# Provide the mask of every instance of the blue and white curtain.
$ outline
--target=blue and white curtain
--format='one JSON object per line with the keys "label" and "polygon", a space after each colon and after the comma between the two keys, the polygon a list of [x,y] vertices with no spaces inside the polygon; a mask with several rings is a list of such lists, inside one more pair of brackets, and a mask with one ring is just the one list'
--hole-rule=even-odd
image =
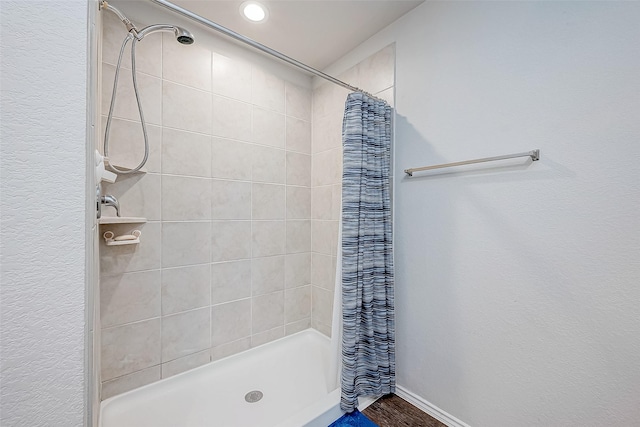
{"label": "blue and white curtain", "polygon": [[343,332],[342,339],[341,410],[351,412],[357,408],[357,396],[378,396],[395,392],[395,364],[394,287],[390,186],[391,116],[391,107],[385,102],[361,93],[352,93],[347,97],[343,126],[343,147],[344,151],[342,193],[342,300]]}

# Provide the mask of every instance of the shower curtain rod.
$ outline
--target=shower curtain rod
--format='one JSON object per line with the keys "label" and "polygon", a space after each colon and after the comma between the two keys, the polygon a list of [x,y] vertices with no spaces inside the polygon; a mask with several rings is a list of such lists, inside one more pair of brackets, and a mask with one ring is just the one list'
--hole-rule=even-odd
{"label": "shower curtain rod", "polygon": [[355,92],[361,92],[373,98],[380,100],[381,99],[359,88],[342,81],[334,77],[305,64],[282,53],[238,33],[212,21],[179,6],[168,1],[164,0],[150,0],[150,1],[217,31],[225,35],[281,60],[287,63],[345,88]]}

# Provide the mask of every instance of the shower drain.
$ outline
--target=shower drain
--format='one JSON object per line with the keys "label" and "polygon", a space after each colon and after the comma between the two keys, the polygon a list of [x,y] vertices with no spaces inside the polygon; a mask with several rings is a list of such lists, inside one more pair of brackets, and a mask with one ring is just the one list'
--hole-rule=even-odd
{"label": "shower drain", "polygon": [[245,395],[245,401],[249,403],[254,403],[260,401],[263,397],[263,393],[258,390],[254,390],[249,392]]}

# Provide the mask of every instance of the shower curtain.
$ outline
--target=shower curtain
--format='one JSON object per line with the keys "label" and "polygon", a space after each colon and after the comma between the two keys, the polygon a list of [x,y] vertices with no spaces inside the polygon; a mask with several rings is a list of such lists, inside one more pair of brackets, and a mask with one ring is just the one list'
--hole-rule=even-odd
{"label": "shower curtain", "polygon": [[391,107],[385,102],[361,93],[352,93],[347,97],[343,126],[342,238],[342,338],[341,409],[348,413],[356,409],[358,396],[378,396],[395,392],[395,349],[392,234],[390,188]]}

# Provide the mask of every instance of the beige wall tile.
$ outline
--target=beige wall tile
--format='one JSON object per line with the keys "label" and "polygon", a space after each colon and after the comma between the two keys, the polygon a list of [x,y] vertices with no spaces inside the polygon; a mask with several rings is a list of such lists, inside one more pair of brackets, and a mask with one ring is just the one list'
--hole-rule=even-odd
{"label": "beige wall tile", "polygon": [[286,226],[286,253],[289,254],[294,253],[309,252],[311,247],[311,220],[288,220]]}
{"label": "beige wall tile", "polygon": [[251,84],[247,83],[251,81],[251,64],[238,59],[229,58],[214,52],[213,55],[212,80],[212,89],[213,93],[245,102],[251,102]]}
{"label": "beige wall tile", "polygon": [[342,188],[341,182],[340,184],[332,185],[332,194],[331,215],[331,219],[335,220],[339,220],[341,218]]}
{"label": "beige wall tile", "polygon": [[312,286],[312,313],[313,323],[317,322],[331,326],[332,316],[333,292],[320,288],[316,286]]}
{"label": "beige wall tile", "polygon": [[171,33],[164,33],[162,47],[162,75],[164,79],[207,91],[211,91],[211,84],[212,52],[201,45],[195,43],[191,45],[184,45],[176,41],[175,35]]}
{"label": "beige wall tile", "polygon": [[225,219],[230,220],[251,219],[251,183],[245,182],[232,181],[212,179],[211,215],[212,219],[219,220]]}
{"label": "beige wall tile", "polygon": [[280,78],[255,66],[252,69],[252,103],[258,106],[281,113],[285,113],[285,100],[284,81]]}
{"label": "beige wall tile", "polygon": [[293,152],[286,152],[286,183],[289,185],[310,186],[311,182],[311,156]]}
{"label": "beige wall tile", "polygon": [[211,180],[207,178],[186,177],[180,176],[162,175],[162,221],[211,220]]}
{"label": "beige wall tile", "polygon": [[328,255],[334,255],[337,253],[338,229],[339,224],[338,221],[331,220],[327,221],[315,220],[312,223],[312,252]]}
{"label": "beige wall tile", "polygon": [[251,295],[255,296],[270,293],[284,289],[285,263],[285,256],[274,256],[272,257],[264,257],[252,259],[251,264],[252,271],[251,288]]}
{"label": "beige wall tile", "polygon": [[267,147],[255,146],[252,151],[252,178],[254,182],[263,182],[284,184],[286,179],[285,168],[285,151],[283,150]]}
{"label": "beige wall tile", "polygon": [[310,121],[311,117],[312,93],[310,89],[301,87],[286,81],[285,86],[286,110],[286,114],[303,120]]}
{"label": "beige wall tile", "polygon": [[289,335],[297,333],[307,329],[311,327],[311,318],[307,318],[299,321],[294,322],[285,324],[285,335]]}
{"label": "beige wall tile", "polygon": [[313,104],[312,111],[314,120],[329,114],[337,114],[341,115],[344,111],[345,103],[349,90],[327,82],[316,88],[313,92]]}
{"label": "beige wall tile", "polygon": [[[143,224],[104,225],[100,226],[100,268],[101,274],[112,275],[128,272],[157,269],[159,269],[161,264],[161,223],[147,223]],[[139,229],[142,233],[139,244],[132,245],[112,246],[107,246],[102,236],[105,231],[113,231],[116,236],[126,234],[130,234],[134,229]]]}
{"label": "beige wall tile", "polygon": [[215,178],[231,179],[236,180],[251,180],[252,164],[252,152],[253,148],[252,144],[245,143],[237,141],[214,137],[212,139],[211,176]]}
{"label": "beige wall tile", "polygon": [[311,219],[311,190],[307,187],[287,186],[286,189],[286,219]]}
{"label": "beige wall tile", "polygon": [[[121,216],[143,217],[150,221],[161,220],[161,174],[148,174],[135,174],[119,176],[115,183],[103,183],[103,194],[110,194],[116,197],[119,203]],[[102,206],[103,216],[116,216],[114,208]]]}
{"label": "beige wall tile", "polygon": [[313,252],[312,256],[311,281],[313,285],[332,291],[335,287],[335,257],[314,253]]}
{"label": "beige wall tile", "polygon": [[211,306],[212,333],[212,346],[215,347],[241,339],[250,336],[251,332],[251,298],[237,301]]}
{"label": "beige wall tile", "polygon": [[270,330],[255,334],[251,335],[251,346],[256,347],[273,341],[283,337],[284,335],[284,326],[281,326]]}
{"label": "beige wall tile", "polygon": [[[144,157],[145,148],[143,131],[141,123],[139,119],[135,121],[113,118],[111,123],[109,139],[108,154],[109,162],[117,167],[133,169],[141,163]],[[149,148],[149,153],[147,161],[142,168],[148,172],[161,172],[161,165],[162,129],[160,126],[147,123],[146,125]],[[98,150],[104,154],[104,140],[107,120],[107,116],[102,116],[102,125],[101,140],[99,144]],[[120,175],[117,179],[121,179],[127,175]]]}
{"label": "beige wall tile", "polygon": [[395,59],[395,50],[394,45],[390,45],[359,63],[357,66],[360,78],[361,87],[365,90],[371,93],[377,93],[394,85]]}
{"label": "beige wall tile", "polygon": [[162,139],[162,173],[167,174],[206,177],[211,177],[211,136],[196,133],[164,128]]}
{"label": "beige wall tile", "polygon": [[205,350],[167,362],[161,365],[161,373],[163,379],[195,368],[206,364],[210,362],[210,348]]}
{"label": "beige wall tile", "polygon": [[268,219],[277,220],[281,220],[285,218],[285,186],[283,185],[254,183],[252,186],[252,219],[257,220],[263,220]]}
{"label": "beige wall tile", "polygon": [[[101,15],[103,20],[102,47],[102,61],[115,66],[117,64],[119,54],[123,41],[128,34],[125,25],[119,20],[115,14],[107,13]],[[136,68],[138,72],[154,75],[161,78],[161,46],[162,38],[161,34],[151,34],[136,44]],[[122,68],[129,70],[131,69],[131,55],[126,53],[130,50],[127,48],[122,58]],[[130,72],[123,71],[123,77],[130,77]],[[128,47],[132,46],[129,41]]]}
{"label": "beige wall tile", "polygon": [[313,219],[324,220],[331,219],[333,198],[333,190],[331,186],[325,186],[315,187],[311,189],[311,214]]}
{"label": "beige wall tile", "polygon": [[100,280],[100,316],[101,326],[105,328],[160,316],[160,304],[161,300],[160,285],[160,270],[153,270],[112,276],[103,276]]}
{"label": "beige wall tile", "polygon": [[160,360],[161,339],[160,334],[160,319],[156,318],[135,323],[104,329],[101,332],[102,341],[101,358],[102,379],[105,381],[141,370],[159,364]]}
{"label": "beige wall tile", "polygon": [[269,294],[258,296],[252,298],[252,330],[253,334],[263,332],[284,325],[284,291],[280,291]]}
{"label": "beige wall tile", "polygon": [[182,176],[166,175],[162,175],[162,219],[165,221],[199,221],[211,219],[211,180],[207,178],[195,178]]}
{"label": "beige wall tile", "polygon": [[342,146],[342,116],[336,115],[328,115],[314,119],[312,147],[312,153],[318,153],[332,149],[337,148]]}
{"label": "beige wall tile", "polygon": [[207,307],[162,317],[162,361],[165,362],[189,355],[200,351],[209,348],[211,344],[210,339],[210,309],[207,305]]}
{"label": "beige wall tile", "polygon": [[336,184],[340,184],[342,179],[342,148],[337,148],[312,155],[312,186],[319,186]]}
{"label": "beige wall tile", "polygon": [[162,124],[167,127],[206,134],[210,134],[212,130],[212,101],[210,93],[189,87],[169,82],[165,80],[162,86]]}
{"label": "beige wall tile", "polygon": [[107,381],[102,383],[101,398],[104,400],[114,396],[143,386],[152,383],[161,379],[161,368],[159,364],[124,376]]}
{"label": "beige wall tile", "polygon": [[174,268],[166,268],[162,270],[161,289],[162,287],[162,314],[166,315],[189,310],[210,305],[210,284],[211,276],[209,264],[191,266]]}
{"label": "beige wall tile", "polygon": [[281,148],[285,148],[285,116],[286,115],[254,106],[252,120],[252,141],[258,144]]}
{"label": "beige wall tile", "polygon": [[211,305],[229,302],[250,297],[251,293],[252,265],[250,260],[216,263],[211,264]]}
{"label": "beige wall tile", "polygon": [[251,141],[251,126],[252,108],[250,104],[218,96],[213,94],[213,121],[212,136],[244,141]]}
{"label": "beige wall tile", "polygon": [[221,359],[241,352],[247,350],[251,348],[251,337],[249,336],[239,340],[217,346],[213,347],[211,350],[211,360],[213,361]]}
{"label": "beige wall tile", "polygon": [[252,228],[252,257],[258,257],[278,255],[283,255],[285,252],[285,221],[253,221]]}
{"label": "beige wall tile", "polygon": [[311,285],[292,289],[287,289],[285,292],[285,323],[289,323],[305,319],[306,318],[310,318],[311,314]]}
{"label": "beige wall tile", "polygon": [[211,226],[210,222],[162,222],[162,264],[163,268],[208,263],[210,258],[211,232]]}
{"label": "beige wall tile", "polygon": [[331,103],[331,92],[333,89],[333,85],[328,82],[323,82],[318,87],[313,90],[312,101],[312,115],[314,123],[318,118],[325,116],[330,112],[329,107]]}
{"label": "beige wall tile", "polygon": [[308,253],[287,254],[285,260],[285,287],[288,289],[307,285],[311,283],[311,253],[307,252]]}
{"label": "beige wall tile", "polygon": [[213,221],[211,234],[212,238],[211,249],[211,261],[216,262],[243,259],[247,259],[251,257],[251,244],[252,240],[251,225],[251,221]]}
{"label": "beige wall tile", "polygon": [[386,101],[393,108],[395,105],[395,92],[393,87],[387,89],[377,93],[376,96]]}
{"label": "beige wall tile", "polygon": [[[137,80],[140,98],[144,113],[145,121],[149,124],[153,124],[158,125],[162,124],[162,83],[161,79],[142,73],[137,73]],[[139,112],[136,100],[131,77],[126,78],[126,73],[121,74],[118,83],[116,102],[113,115],[115,117],[137,121],[140,120]],[[102,114],[107,115],[109,110],[112,94],[115,72],[115,67],[111,65],[103,63],[102,68],[102,79],[101,110]]]}
{"label": "beige wall tile", "polygon": [[291,117],[286,117],[286,149],[289,150],[306,154],[311,154],[312,128],[310,122],[301,120]]}
{"label": "beige wall tile", "polygon": [[331,338],[332,328],[332,327],[329,323],[329,325],[319,322],[314,318],[312,318],[312,327],[318,331],[319,332],[330,338]]}

